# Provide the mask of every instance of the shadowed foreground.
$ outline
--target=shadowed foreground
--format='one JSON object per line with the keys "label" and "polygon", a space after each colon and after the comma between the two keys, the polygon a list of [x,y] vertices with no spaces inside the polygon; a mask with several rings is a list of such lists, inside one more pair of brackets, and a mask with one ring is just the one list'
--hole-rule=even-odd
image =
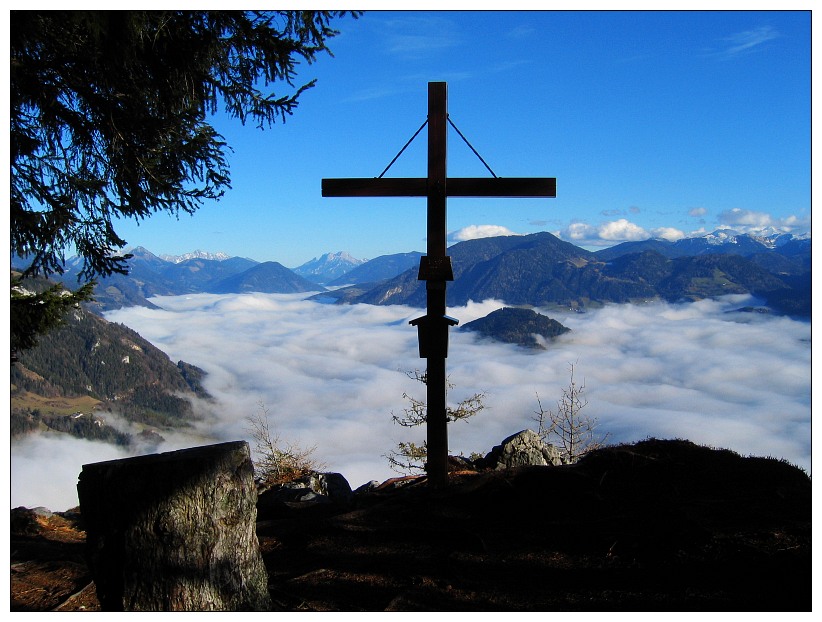
{"label": "shadowed foreground", "polygon": [[[811,481],[803,471],[774,459],[743,458],[730,451],[706,449],[685,441],[651,441],[601,449],[572,466],[520,468],[486,473],[454,473],[448,490],[430,491],[422,479],[356,496],[351,505],[284,503],[266,510],[256,525],[275,611],[486,610],[752,610],[811,611]],[[94,610],[99,607],[83,558],[83,535],[76,515],[68,513],[43,518],[16,509],[12,514],[12,610]]]}

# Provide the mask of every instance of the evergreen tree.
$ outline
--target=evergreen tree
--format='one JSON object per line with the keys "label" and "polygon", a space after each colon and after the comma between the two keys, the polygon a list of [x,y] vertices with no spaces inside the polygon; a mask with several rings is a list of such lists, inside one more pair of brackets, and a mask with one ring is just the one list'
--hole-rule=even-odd
{"label": "evergreen tree", "polygon": [[[11,251],[31,262],[24,276],[62,273],[66,249],[74,249],[83,260],[81,279],[127,272],[127,256],[117,252],[127,243],[114,231],[117,218],[143,219],[155,212],[194,213],[204,200],[217,199],[231,186],[224,139],[206,119],[222,105],[229,116],[264,128],[292,114],[302,93],[315,83],[296,84],[295,66],[302,60],[311,64],[320,52],[327,52],[326,41],[337,34],[329,25],[341,12],[280,11],[10,11],[10,55]],[[12,343],[24,349],[36,340],[36,334],[53,325],[12,320]],[[17,299],[15,305],[29,307],[17,317],[30,317],[45,299]],[[60,292],[47,292],[47,304],[59,306]]]}

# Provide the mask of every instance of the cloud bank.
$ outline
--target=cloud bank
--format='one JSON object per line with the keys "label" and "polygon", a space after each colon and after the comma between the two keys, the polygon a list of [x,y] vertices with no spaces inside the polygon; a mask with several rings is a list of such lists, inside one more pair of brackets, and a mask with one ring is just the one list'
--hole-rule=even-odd
{"label": "cloud bank", "polygon": [[[481,340],[473,333],[452,330],[448,364],[453,404],[476,392],[485,391],[487,409],[471,421],[450,425],[450,450],[455,453],[486,452],[506,436],[534,425],[537,393],[545,408],[552,408],[569,379],[569,364],[575,364],[577,381],[584,378],[589,404],[586,409],[613,442],[632,442],[649,437],[682,438],[743,453],[783,458],[810,471],[811,459],[811,324],[785,318],[730,312],[752,301],[744,297],[687,304],[615,305],[581,314],[542,311],[573,329],[545,351],[533,352],[514,346]],[[424,387],[403,372],[424,367],[425,361],[418,358],[416,331],[407,323],[423,311],[404,306],[328,305],[303,300],[303,295],[241,295],[198,295],[152,299],[163,309],[128,308],[107,314],[109,320],[126,324],[169,354],[173,362],[182,359],[207,370],[206,387],[215,398],[215,404],[197,404],[206,418],[191,437],[176,437],[159,451],[229,440],[250,440],[247,417],[260,413],[260,403],[269,411],[271,425],[282,438],[303,446],[316,446],[315,457],[345,476],[353,486],[394,476],[383,456],[400,441],[422,441],[425,430],[401,428],[391,423],[391,414],[404,408],[403,391],[424,399]],[[12,505],[43,505],[57,511],[76,505],[76,480],[82,464],[119,457],[115,448],[97,443],[36,437],[12,448]],[[486,301],[448,310],[464,324],[503,306],[501,301]]]}
{"label": "cloud bank", "polygon": [[573,222],[555,234],[560,238],[580,246],[609,246],[623,242],[640,241],[655,238],[676,241],[685,237],[685,232],[671,227],[662,227],[648,230],[624,218],[605,222],[596,225],[592,225],[582,222]]}

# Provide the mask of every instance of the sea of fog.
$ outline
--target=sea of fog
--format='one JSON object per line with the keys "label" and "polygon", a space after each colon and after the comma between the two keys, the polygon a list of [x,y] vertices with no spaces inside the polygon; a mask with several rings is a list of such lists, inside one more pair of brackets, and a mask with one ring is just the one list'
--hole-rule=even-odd
{"label": "sea of fog", "polygon": [[[584,381],[588,404],[584,412],[598,421],[600,433],[610,433],[609,442],[631,442],[649,438],[680,438],[749,455],[780,457],[811,472],[811,323],[782,317],[733,311],[754,301],[741,295],[686,304],[611,305],[584,313],[544,311],[573,330],[539,352],[479,339],[476,334],[452,328],[448,362],[451,404],[480,391],[486,394],[486,409],[472,420],[449,425],[449,443],[452,454],[486,453],[508,435],[536,425],[537,396],[546,410],[554,407],[569,379],[569,366],[573,363],[577,382]],[[403,392],[424,400],[425,387],[405,374],[426,364],[418,355],[416,330],[407,323],[425,312],[405,306],[333,305],[305,300],[305,295],[242,294],[226,295],[204,294],[151,299],[161,310],[132,307],[105,314],[108,320],[128,325],[169,355],[172,361],[183,360],[206,370],[205,386],[215,400],[194,405],[204,418],[191,433],[163,433],[167,440],[160,451],[239,439],[251,440],[249,418],[267,413],[272,431],[285,441],[305,448],[315,446],[314,457],[347,478],[352,486],[395,476],[384,456],[401,441],[423,441],[424,428],[402,428],[391,422],[407,405]],[[112,445],[73,439],[33,436],[11,446],[11,505],[64,510],[77,504],[76,483],[83,464],[127,456]],[[504,305],[491,300],[448,309],[463,325]]]}

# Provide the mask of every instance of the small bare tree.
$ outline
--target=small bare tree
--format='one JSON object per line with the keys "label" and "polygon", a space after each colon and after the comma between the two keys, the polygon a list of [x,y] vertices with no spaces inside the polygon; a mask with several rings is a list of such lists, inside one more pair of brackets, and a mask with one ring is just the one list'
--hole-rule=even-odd
{"label": "small bare tree", "polygon": [[258,413],[248,418],[250,426],[248,430],[255,444],[255,456],[254,465],[257,480],[265,487],[290,482],[314,472],[323,470],[327,466],[312,457],[316,446],[305,449],[297,445],[283,441],[278,434],[272,432],[269,424],[268,409],[260,402]]}
{"label": "small bare tree", "polygon": [[[410,474],[424,473],[427,456],[427,441],[423,441],[422,444],[399,442],[396,449],[384,455],[393,471],[401,473]],[[411,404],[403,410],[403,415],[397,415],[392,410],[392,418],[393,422],[403,427],[415,427],[425,424],[427,420],[427,409],[426,402],[418,399],[405,392],[401,396]],[[479,392],[461,401],[454,407],[446,406],[446,418],[449,423],[460,420],[466,420],[482,411],[485,407],[484,401],[485,393]],[[404,372],[410,378],[427,385],[427,374],[416,370]],[[454,386],[449,382],[446,387],[450,390]]]}
{"label": "small bare tree", "polygon": [[575,462],[586,453],[603,446],[610,434],[601,436],[594,433],[598,423],[596,418],[591,418],[581,412],[589,403],[584,394],[585,388],[585,381],[578,385],[575,379],[575,364],[570,364],[570,379],[568,387],[563,389],[561,397],[557,404],[557,411],[545,410],[537,393],[538,408],[534,418],[538,425],[538,433],[543,440],[558,447],[565,463]]}

